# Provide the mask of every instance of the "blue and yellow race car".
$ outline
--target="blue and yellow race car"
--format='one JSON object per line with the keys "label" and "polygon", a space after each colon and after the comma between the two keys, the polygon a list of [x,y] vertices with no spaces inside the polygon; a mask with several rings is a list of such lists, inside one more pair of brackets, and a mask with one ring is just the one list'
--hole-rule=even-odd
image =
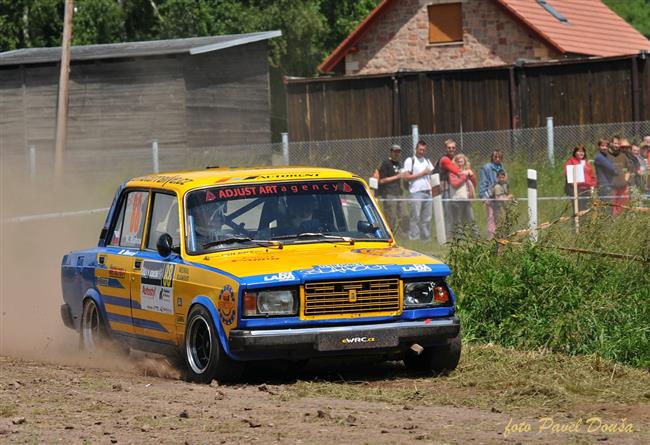
{"label": "blue and yellow race car", "polygon": [[302,167],[221,169],[153,175],[134,178],[118,189],[95,248],[68,253],[62,260],[63,322],[80,333],[81,347],[91,351],[109,342],[183,359],[189,381],[234,380],[246,361],[272,359],[299,361],[317,357],[364,354],[404,360],[408,368],[437,371],[456,369],[461,351],[460,324],[455,312],[455,297],[445,281],[451,269],[437,259],[398,246],[366,183],[359,177],[341,170]]}

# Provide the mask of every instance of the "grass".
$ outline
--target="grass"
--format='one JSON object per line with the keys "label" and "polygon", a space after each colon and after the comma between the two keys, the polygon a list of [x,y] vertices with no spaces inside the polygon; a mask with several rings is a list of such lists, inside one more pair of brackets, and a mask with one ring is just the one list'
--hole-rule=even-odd
{"label": "grass", "polygon": [[[528,349],[543,347],[554,351],[572,354],[595,354],[620,363],[650,369],[650,275],[647,270],[650,259],[650,214],[629,213],[613,218],[602,212],[582,219],[580,234],[576,236],[570,224],[557,225],[541,233],[538,242],[498,247],[495,242],[459,240],[451,245],[447,259],[454,273],[450,281],[458,299],[459,310],[466,337],[471,340],[497,343],[502,345]],[[613,258],[599,254],[585,254],[562,251],[558,247],[584,249],[595,252],[624,254],[629,258]],[[508,226],[499,229],[504,233],[510,233]]]}
{"label": "grass", "polygon": [[465,343],[460,364],[456,372],[444,377],[415,376],[407,374],[400,366],[379,368],[366,366],[363,371],[339,372],[320,380],[312,376],[304,381],[299,381],[279,396],[285,400],[295,397],[323,396],[342,399],[381,402],[408,407],[420,405],[447,405],[501,411],[515,410],[537,414],[548,412],[566,411],[576,415],[585,415],[598,404],[620,404],[650,403],[650,373],[603,359],[595,354],[572,357],[542,349],[523,351],[491,344]]}

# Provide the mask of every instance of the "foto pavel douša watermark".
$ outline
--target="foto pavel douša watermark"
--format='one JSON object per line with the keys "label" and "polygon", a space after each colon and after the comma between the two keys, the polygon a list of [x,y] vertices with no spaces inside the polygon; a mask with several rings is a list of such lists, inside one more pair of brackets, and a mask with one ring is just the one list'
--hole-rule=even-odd
{"label": "foto pavel dou\u0161a watermark", "polygon": [[552,417],[544,417],[531,421],[524,421],[518,422],[511,417],[503,430],[503,437],[505,438],[518,433],[536,433],[540,434],[555,433],[585,433],[596,434],[600,433],[615,434],[629,434],[638,431],[634,424],[630,422],[625,418],[614,420],[605,420],[600,417],[595,417],[581,418],[571,421],[561,421],[557,420]]}

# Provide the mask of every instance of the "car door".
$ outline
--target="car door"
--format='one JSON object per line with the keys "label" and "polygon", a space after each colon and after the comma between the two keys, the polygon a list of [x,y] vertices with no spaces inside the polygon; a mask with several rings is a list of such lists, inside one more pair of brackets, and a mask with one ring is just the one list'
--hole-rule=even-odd
{"label": "car door", "polygon": [[142,243],[149,197],[149,192],[144,190],[125,190],[119,202],[119,208],[109,229],[110,237],[106,241],[106,246],[98,255],[96,273],[96,286],[102,297],[106,311],[107,320],[114,334],[132,336],[135,332],[132,312],[131,289],[134,266],[142,260],[139,256]]}
{"label": "car door", "polygon": [[174,276],[177,265],[181,260],[179,255],[172,253],[168,258],[163,258],[158,254],[156,245],[160,235],[166,233],[172,236],[173,246],[179,246],[180,240],[180,230],[178,200],[175,194],[154,190],[152,193],[146,233],[143,244],[143,249],[137,257],[142,261],[132,269],[133,278],[131,284],[131,306],[133,311],[134,331],[137,336],[145,339],[176,344],[176,329],[174,309],[175,300],[174,295]]}

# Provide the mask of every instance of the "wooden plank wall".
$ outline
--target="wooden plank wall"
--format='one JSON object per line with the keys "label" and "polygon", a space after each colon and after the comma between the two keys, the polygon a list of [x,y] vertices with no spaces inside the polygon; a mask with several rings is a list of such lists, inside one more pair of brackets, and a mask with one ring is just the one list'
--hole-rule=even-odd
{"label": "wooden plank wall", "polygon": [[267,143],[271,142],[269,90],[269,75],[267,57],[267,41],[252,44],[194,56],[186,55],[182,56],[182,72],[185,80],[186,100],[186,127],[193,130],[188,133],[188,146],[193,147],[203,147]]}
{"label": "wooden plank wall", "polygon": [[[413,124],[417,124],[421,134],[497,130],[546,126],[546,116],[554,116],[555,125],[577,125],[635,121],[634,106],[635,102],[639,110],[637,114],[639,120],[650,120],[650,65],[641,55],[613,59],[576,61],[474,70],[412,73],[397,73],[392,75],[368,77],[289,80],[287,85],[288,125],[291,140],[326,140],[409,135]],[[633,92],[634,58],[638,75],[638,92]],[[368,106],[358,106],[365,102]]]}
{"label": "wooden plank wall", "polygon": [[[152,166],[150,148],[154,139],[159,141],[162,168],[184,168],[184,164],[172,162],[164,157],[174,156],[180,163],[193,151],[218,151],[220,146],[270,143],[269,86],[266,42],[193,56],[187,54],[126,59],[112,59],[75,63],[71,66],[67,156],[82,165],[103,159],[107,168],[119,168],[139,161],[148,172]],[[0,146],[3,156],[24,157],[30,145],[36,145],[40,163],[53,160],[59,68],[54,64],[0,67]],[[271,159],[270,146],[262,154],[259,147],[249,149],[260,159]],[[220,157],[211,152],[210,160]],[[236,158],[233,153],[228,153],[230,159]]]}

